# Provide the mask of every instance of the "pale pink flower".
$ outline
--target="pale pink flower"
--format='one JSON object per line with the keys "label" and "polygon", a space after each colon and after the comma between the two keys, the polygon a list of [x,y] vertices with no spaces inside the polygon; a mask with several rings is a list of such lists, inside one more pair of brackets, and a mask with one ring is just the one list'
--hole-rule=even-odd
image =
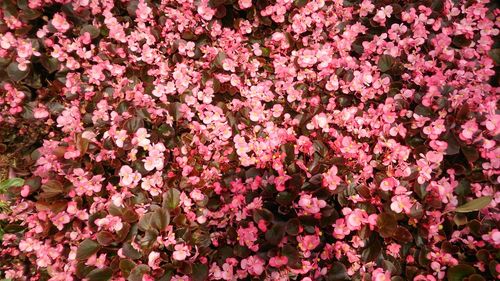
{"label": "pale pink flower", "polygon": [[33,110],[34,117],[37,119],[44,119],[48,117],[49,116],[49,112],[44,108],[42,107],[38,107]]}
{"label": "pale pink flower", "polygon": [[60,13],[55,13],[51,22],[52,26],[58,30],[59,31],[64,33],[65,32],[70,28],[70,24],[67,21],[65,17]]}
{"label": "pale pink flower", "polygon": [[321,208],[325,207],[326,205],[326,201],[322,200],[318,200],[317,198],[313,198],[312,196],[307,194],[303,194],[299,200],[298,205],[304,209],[307,213],[311,214],[315,214],[320,212]]}
{"label": "pale pink flower", "polygon": [[172,255],[173,259],[180,261],[182,261],[186,259],[186,257],[191,256],[190,251],[188,246],[184,244],[176,244],[174,248],[175,250]]}
{"label": "pale pink flower", "polygon": [[463,129],[459,135],[460,139],[465,140],[471,140],[474,134],[478,129],[478,126],[475,119],[473,119],[468,121],[463,125],[460,127]]}
{"label": "pale pink flower", "polygon": [[384,270],[380,268],[376,268],[372,273],[372,281],[390,281],[391,279],[391,275],[389,271],[385,271],[384,273]]}
{"label": "pale pink flower", "polygon": [[121,177],[120,184],[120,185],[125,186],[136,186],[142,177],[139,173],[133,171],[131,167],[127,165],[125,165],[120,168],[119,176]]}
{"label": "pale pink flower", "polygon": [[258,276],[262,274],[264,271],[264,267],[265,263],[260,257],[256,256],[250,256],[247,258],[242,260],[241,263],[241,268],[248,271],[248,273],[254,276]]}
{"label": "pale pink flower", "polygon": [[158,268],[159,267],[160,257],[160,253],[155,251],[152,251],[148,256],[148,266],[154,269]]}
{"label": "pale pink flower", "polygon": [[123,147],[124,143],[124,142],[128,137],[127,131],[125,130],[118,130],[114,136],[116,145],[119,147]]}
{"label": "pale pink flower", "polygon": [[251,7],[252,5],[252,0],[239,0],[238,3],[239,3],[239,7],[242,9],[247,9]]}
{"label": "pale pink flower", "polygon": [[148,146],[150,144],[150,140],[148,139],[150,136],[145,128],[140,128],[136,131],[135,136],[132,141],[132,143],[142,147],[144,148]]}
{"label": "pale pink flower", "polygon": [[399,213],[403,212],[403,211],[408,214],[410,211],[413,204],[409,197],[406,195],[399,195],[392,197],[392,202],[390,206],[391,208],[394,212]]}
{"label": "pale pink flower", "polygon": [[386,191],[391,191],[398,186],[399,186],[399,181],[396,179],[392,177],[391,177],[383,180],[380,185],[380,189]]}

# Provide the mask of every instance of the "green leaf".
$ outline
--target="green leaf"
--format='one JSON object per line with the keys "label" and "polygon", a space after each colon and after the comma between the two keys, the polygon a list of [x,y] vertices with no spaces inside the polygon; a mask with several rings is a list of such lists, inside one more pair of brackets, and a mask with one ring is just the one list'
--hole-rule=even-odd
{"label": "green leaf", "polygon": [[179,205],[180,201],[180,191],[175,188],[170,188],[165,194],[164,192],[163,198],[162,207],[170,210],[174,209]]}
{"label": "green leaf", "polygon": [[301,255],[297,249],[297,248],[290,245],[285,245],[282,250],[282,255],[287,257],[288,261],[287,265],[293,268],[301,268],[302,266],[300,262],[300,257]]}
{"label": "green leaf", "polygon": [[215,66],[219,67],[217,68],[222,68],[223,63],[226,58],[226,54],[223,52],[219,52],[216,57],[214,61]]}
{"label": "green leaf", "polygon": [[170,215],[168,211],[168,210],[162,208],[155,211],[151,219],[151,226],[155,228],[159,231],[161,232],[162,231],[169,225],[170,221]]}
{"label": "green leaf", "polygon": [[182,115],[180,108],[182,104],[178,102],[173,102],[168,105],[168,110],[169,114],[173,117],[174,121],[178,122],[181,119]]}
{"label": "green leaf", "polygon": [[41,195],[42,197],[46,199],[58,196],[59,194],[63,193],[64,189],[62,184],[59,181],[55,180],[49,180],[48,182],[43,185],[42,186],[42,190],[44,191]]}
{"label": "green leaf", "polygon": [[448,281],[462,281],[464,278],[469,276],[475,273],[475,269],[471,266],[466,264],[460,264],[455,266],[448,269],[447,274]]}
{"label": "green leaf", "polygon": [[79,260],[84,260],[88,258],[97,252],[100,248],[99,244],[95,241],[88,239],[83,240],[78,247],[76,255],[76,259]]}
{"label": "green leaf", "polygon": [[151,228],[151,224],[153,216],[153,213],[146,213],[140,218],[138,224],[138,228],[143,231],[145,231]]}
{"label": "green leaf", "polygon": [[18,82],[22,80],[27,77],[29,73],[29,69],[25,70],[26,71],[21,71],[18,66],[19,66],[17,62],[11,62],[7,68],[6,71],[9,77],[10,78],[14,81]]}
{"label": "green leaf", "polygon": [[105,268],[97,268],[91,271],[86,277],[87,280],[90,281],[103,281],[110,280],[112,276],[112,269],[108,267],[103,267]]}
{"label": "green leaf", "polygon": [[492,58],[496,65],[500,65],[500,48],[494,48],[496,49],[491,49],[488,53],[491,58]]}
{"label": "green leaf", "polygon": [[289,235],[296,236],[299,234],[300,228],[300,223],[299,219],[295,218],[293,218],[288,221],[286,225],[286,231]]}
{"label": "green leaf", "polygon": [[119,267],[122,274],[125,278],[127,278],[132,270],[136,267],[136,263],[130,260],[126,259],[122,259],[119,263]]}
{"label": "green leaf", "polygon": [[389,71],[392,67],[395,61],[393,57],[389,55],[381,55],[378,62],[378,66],[380,70],[380,71],[385,72]]}
{"label": "green leaf", "polygon": [[79,261],[76,266],[75,275],[80,279],[82,279],[86,277],[94,268],[86,265],[86,261]]}
{"label": "green leaf", "polygon": [[478,160],[479,158],[479,153],[475,147],[471,146],[461,146],[462,152],[468,161],[472,163]]}
{"label": "green leaf", "polygon": [[286,232],[285,224],[280,223],[276,223],[266,232],[265,237],[265,238],[270,244],[274,245],[278,245],[281,241]]}
{"label": "green leaf", "polygon": [[328,281],[338,281],[349,280],[349,278],[345,265],[340,262],[333,262],[332,265],[331,269],[328,271],[325,279]]}
{"label": "green leaf", "polygon": [[212,8],[216,8],[226,3],[228,1],[224,0],[209,0],[209,6]]}
{"label": "green leaf", "polygon": [[473,200],[468,202],[465,204],[455,209],[455,212],[464,213],[476,211],[478,211],[487,206],[492,200],[492,196],[485,196]]}
{"label": "green leaf", "polygon": [[129,281],[142,281],[142,276],[146,273],[150,271],[150,270],[149,266],[142,264],[138,265],[130,272],[130,274],[127,279]]}
{"label": "green leaf", "polygon": [[379,239],[375,237],[372,237],[366,248],[364,249],[362,253],[362,257],[363,261],[367,262],[376,261],[379,257],[382,251],[382,245]]}
{"label": "green leaf", "polygon": [[92,39],[93,39],[97,38],[100,34],[100,30],[96,27],[92,25],[85,25],[81,28],[80,33],[80,35],[82,35],[87,32],[89,33]]}
{"label": "green leaf", "polygon": [[125,256],[132,259],[137,259],[141,258],[142,254],[137,250],[129,243],[124,243],[122,249]]}
{"label": "green leaf", "polygon": [[208,276],[208,266],[203,264],[194,264],[193,267],[192,281],[200,281],[207,280]]}
{"label": "green leaf", "polygon": [[128,133],[135,133],[139,128],[143,128],[144,126],[144,121],[142,118],[138,117],[133,117],[125,121],[125,125],[124,126]]}
{"label": "green leaf", "polygon": [[398,225],[392,237],[396,240],[402,243],[408,243],[412,241],[413,241],[413,237],[411,233],[406,228]]}
{"label": "green leaf", "polygon": [[102,231],[98,233],[97,233],[96,237],[99,244],[105,246],[107,246],[113,243],[115,237],[114,236],[111,232],[106,231]]}
{"label": "green leaf", "polygon": [[277,202],[281,205],[285,206],[289,206],[292,202],[293,200],[293,196],[290,192],[285,191],[278,193],[278,195],[276,197],[276,202]]}
{"label": "green leaf", "polygon": [[453,37],[452,40],[453,45],[454,45],[459,48],[462,48],[467,47],[471,44],[471,40],[466,38],[465,35],[461,34],[463,35],[458,35]]}
{"label": "green leaf", "polygon": [[58,70],[59,70],[60,66],[58,59],[52,57],[48,57],[44,56],[40,58],[40,61],[42,65],[48,72],[48,73],[52,73]]}
{"label": "green leaf", "polygon": [[4,180],[0,184],[0,193],[5,192],[8,188],[13,187],[20,187],[24,185],[24,180],[20,178],[12,178]]}
{"label": "green leaf", "polygon": [[295,0],[294,3],[295,6],[299,8],[304,7],[308,2],[308,0]]}
{"label": "green leaf", "polygon": [[395,232],[397,228],[398,225],[395,216],[389,213],[381,213],[377,218],[377,225],[379,228],[379,232],[382,237],[385,238],[391,237]]}

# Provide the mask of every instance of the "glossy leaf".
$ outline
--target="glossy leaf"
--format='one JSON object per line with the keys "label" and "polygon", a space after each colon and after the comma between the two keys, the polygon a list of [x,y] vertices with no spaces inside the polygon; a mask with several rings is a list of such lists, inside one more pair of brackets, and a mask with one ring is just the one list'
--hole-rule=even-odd
{"label": "glossy leaf", "polygon": [[478,211],[489,205],[489,204],[492,200],[492,196],[486,196],[478,198],[477,198],[468,202],[465,204],[456,208],[455,212],[461,213],[465,213],[469,212]]}
{"label": "glossy leaf", "polygon": [[172,210],[176,208],[179,205],[180,201],[180,191],[175,188],[170,188],[165,194],[164,192],[163,198],[162,207],[167,209]]}
{"label": "glossy leaf", "polygon": [[475,273],[475,269],[471,266],[466,264],[460,264],[455,266],[448,268],[447,273],[447,277],[448,281],[460,281],[474,273]]}
{"label": "glossy leaf", "polygon": [[77,249],[76,255],[76,259],[79,260],[84,260],[88,258],[94,254],[98,251],[99,251],[100,247],[98,243],[90,239],[85,239],[85,240],[81,242]]}
{"label": "glossy leaf", "polygon": [[88,274],[86,275],[86,279],[89,281],[105,281],[110,280],[112,275],[112,271],[111,268],[107,267],[103,267],[105,268],[97,268],[93,270]]}
{"label": "glossy leaf", "polygon": [[24,180],[20,178],[10,178],[0,182],[0,193],[1,193],[5,192],[8,188],[13,187],[20,187],[24,185]]}
{"label": "glossy leaf", "polygon": [[380,70],[380,71],[385,72],[389,71],[392,67],[395,61],[393,57],[389,55],[381,55],[378,62],[378,66]]}

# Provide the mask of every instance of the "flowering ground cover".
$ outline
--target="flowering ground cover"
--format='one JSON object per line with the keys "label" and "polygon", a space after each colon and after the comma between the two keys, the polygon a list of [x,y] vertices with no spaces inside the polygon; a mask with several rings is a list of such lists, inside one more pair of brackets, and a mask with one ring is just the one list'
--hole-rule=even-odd
{"label": "flowering ground cover", "polygon": [[481,0],[294,0],[1,0],[0,9],[0,275],[3,280],[126,280],[130,281],[275,280],[370,280],[374,281],[495,280],[500,278],[500,191],[500,123],[499,104],[500,42],[500,10],[498,3]]}

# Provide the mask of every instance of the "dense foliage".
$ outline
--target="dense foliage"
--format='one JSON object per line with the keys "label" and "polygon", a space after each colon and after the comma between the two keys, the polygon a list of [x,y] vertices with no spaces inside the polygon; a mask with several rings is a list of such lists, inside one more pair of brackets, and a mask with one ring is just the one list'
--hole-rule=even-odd
{"label": "dense foliage", "polygon": [[499,185],[500,181],[499,47],[500,9],[486,0],[361,0],[1,0],[0,11],[0,278],[15,280],[125,280],[136,281],[163,280],[329,280],[418,280],[492,280],[500,277]]}

